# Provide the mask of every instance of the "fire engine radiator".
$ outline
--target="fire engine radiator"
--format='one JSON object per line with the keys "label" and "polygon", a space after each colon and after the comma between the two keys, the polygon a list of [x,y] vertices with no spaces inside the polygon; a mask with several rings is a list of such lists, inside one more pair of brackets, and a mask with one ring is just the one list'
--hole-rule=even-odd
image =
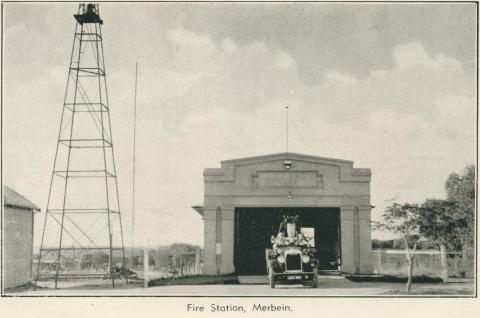
{"label": "fire engine radiator", "polygon": [[286,260],[285,262],[286,266],[286,270],[301,270],[301,255],[299,254],[289,254],[287,255],[286,256]]}

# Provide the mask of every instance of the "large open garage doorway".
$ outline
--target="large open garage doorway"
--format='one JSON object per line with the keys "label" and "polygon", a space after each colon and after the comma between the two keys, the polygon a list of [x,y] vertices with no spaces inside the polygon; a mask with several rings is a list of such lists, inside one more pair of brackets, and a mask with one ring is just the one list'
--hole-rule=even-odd
{"label": "large open garage doorway", "polygon": [[266,208],[235,208],[235,228],[234,261],[236,274],[241,275],[262,275],[266,274],[265,254],[265,248],[271,248],[271,236],[277,234],[283,214],[295,215],[299,215],[300,220],[302,227],[307,227],[314,228],[315,234],[315,246],[317,250],[316,256],[319,260],[319,270],[338,270],[338,261],[340,257],[340,208],[293,208],[270,207]]}

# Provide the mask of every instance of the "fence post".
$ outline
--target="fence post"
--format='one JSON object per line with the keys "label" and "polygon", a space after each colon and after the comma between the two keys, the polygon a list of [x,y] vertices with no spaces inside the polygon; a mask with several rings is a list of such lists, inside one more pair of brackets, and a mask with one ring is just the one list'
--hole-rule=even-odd
{"label": "fence post", "polygon": [[144,249],[144,288],[148,288],[148,280],[149,262],[149,240],[147,239],[145,240]]}
{"label": "fence post", "polygon": [[195,260],[195,270],[194,268],[195,274],[201,274],[200,271],[200,249],[196,249]]}
{"label": "fence post", "polygon": [[183,277],[184,275],[184,258],[182,255],[179,259],[180,271],[180,276]]}
{"label": "fence post", "polygon": [[378,270],[377,274],[381,274],[382,272],[382,255],[384,251],[382,250],[384,249],[379,249],[377,250],[378,256],[378,266]]}
{"label": "fence post", "polygon": [[448,279],[448,267],[446,249],[446,245],[444,244],[440,244],[440,248],[441,256],[440,254],[441,266],[441,274],[443,282],[446,283]]}

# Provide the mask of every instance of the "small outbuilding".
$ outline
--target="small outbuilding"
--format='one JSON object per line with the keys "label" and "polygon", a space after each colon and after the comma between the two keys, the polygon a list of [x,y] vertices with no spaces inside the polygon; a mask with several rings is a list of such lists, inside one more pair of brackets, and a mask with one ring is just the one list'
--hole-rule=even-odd
{"label": "small outbuilding", "polygon": [[3,286],[5,289],[24,285],[32,281],[33,238],[34,228],[34,214],[41,211],[39,207],[15,191],[5,186],[3,196]]}
{"label": "small outbuilding", "polygon": [[371,171],[367,168],[353,168],[353,161],[290,153],[281,153],[269,155],[222,161],[220,168],[208,168],[204,170],[204,203],[193,207],[204,219],[204,274],[213,275],[234,273],[238,275],[266,275],[265,248],[271,248],[271,236],[276,234],[283,215],[298,215],[302,225],[312,233],[320,270],[356,274],[372,274],[370,221],[371,217],[370,189]]}

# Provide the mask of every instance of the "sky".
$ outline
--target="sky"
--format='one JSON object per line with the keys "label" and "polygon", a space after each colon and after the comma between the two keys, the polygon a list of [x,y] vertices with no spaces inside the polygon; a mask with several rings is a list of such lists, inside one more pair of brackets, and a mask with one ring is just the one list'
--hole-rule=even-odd
{"label": "sky", "polygon": [[[203,168],[219,167],[222,160],[285,152],[285,105],[290,109],[289,150],[293,152],[354,161],[354,167],[372,169],[371,193],[372,219],[378,220],[386,206],[394,202],[420,202],[428,198],[445,198],[444,183],[450,172],[461,172],[464,167],[475,162],[476,89],[476,9],[473,3],[357,3],[148,3],[138,4],[102,3],[103,33],[113,136],[125,238],[130,241],[131,215],[135,63],[138,63],[135,226],[135,241],[141,244],[147,237],[151,244],[182,242],[203,245],[203,221],[191,207],[203,202]],[[4,3],[3,38],[3,182],[42,207],[42,213],[36,215],[35,246],[39,243],[54,156],[75,24],[72,14],[78,9],[76,3]],[[374,233],[373,237],[386,237],[385,233]]]}

